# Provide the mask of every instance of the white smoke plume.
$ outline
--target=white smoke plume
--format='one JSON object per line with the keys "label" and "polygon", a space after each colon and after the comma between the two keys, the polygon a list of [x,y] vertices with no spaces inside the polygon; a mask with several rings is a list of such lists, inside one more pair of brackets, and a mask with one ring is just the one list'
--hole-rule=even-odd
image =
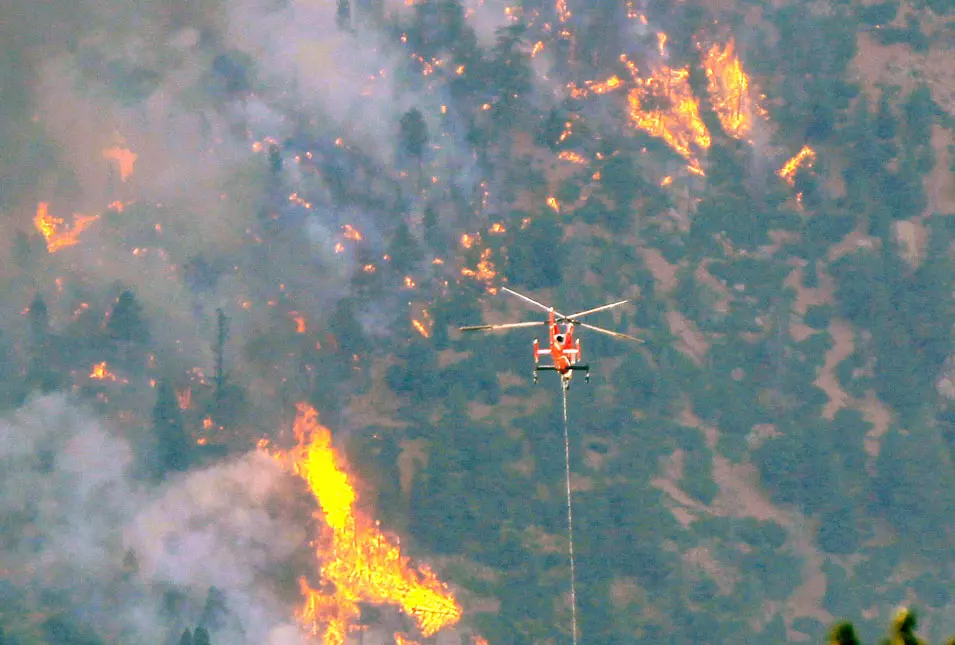
{"label": "white smoke plume", "polygon": [[138,477],[131,445],[111,433],[106,423],[61,395],[38,398],[0,422],[0,516],[4,523],[0,553],[9,581],[32,601],[55,605],[46,609],[66,611],[67,622],[82,621],[119,641],[159,643],[178,638],[184,628],[197,626],[211,586],[221,591],[226,614],[211,629],[214,642],[290,644],[298,642],[298,630],[288,624],[298,595],[294,577],[282,576],[306,552],[307,514],[296,508],[293,481],[269,457],[256,453],[155,486]]}

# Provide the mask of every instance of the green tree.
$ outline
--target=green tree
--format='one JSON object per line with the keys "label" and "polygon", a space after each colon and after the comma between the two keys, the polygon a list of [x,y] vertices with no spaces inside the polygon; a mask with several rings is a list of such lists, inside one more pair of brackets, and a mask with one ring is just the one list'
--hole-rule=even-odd
{"label": "green tree", "polygon": [[192,645],[211,645],[209,633],[204,627],[197,627],[194,634],[193,641]]}
{"label": "green tree", "polygon": [[827,645],[861,645],[854,628],[851,623],[842,622],[835,625],[831,630],[828,638]]}
{"label": "green tree", "polygon": [[158,385],[157,400],[152,413],[153,428],[156,444],[156,465],[161,476],[170,471],[184,471],[189,468],[192,458],[192,445],[184,427],[184,423],[174,388],[169,379],[162,379]]}
{"label": "green tree", "polygon": [[31,340],[34,346],[43,345],[48,341],[50,332],[49,317],[48,307],[41,295],[37,294],[31,303],[29,308],[28,317]]}
{"label": "green tree", "polygon": [[400,276],[408,275],[423,258],[423,252],[418,241],[412,233],[406,221],[402,218],[399,222],[388,248],[388,254],[390,258],[390,265],[393,271]]}
{"label": "green tree", "polygon": [[148,327],[143,317],[142,308],[132,291],[125,290],[120,295],[110,313],[107,325],[107,331],[110,338],[117,341],[130,342],[147,342],[150,336]]}
{"label": "green tree", "polygon": [[194,641],[193,642],[193,637],[191,631],[187,627],[184,631],[179,641],[179,645],[193,645]]}
{"label": "green tree", "polygon": [[423,187],[423,164],[426,146],[429,140],[429,135],[427,125],[421,112],[417,108],[413,108],[402,116],[400,121],[399,144],[399,150],[403,156],[414,161],[415,165],[417,189],[420,193]]}

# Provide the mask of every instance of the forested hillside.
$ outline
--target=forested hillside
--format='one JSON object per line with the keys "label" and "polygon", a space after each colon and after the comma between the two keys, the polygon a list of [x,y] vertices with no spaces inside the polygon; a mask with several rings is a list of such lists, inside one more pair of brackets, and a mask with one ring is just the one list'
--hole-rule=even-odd
{"label": "forested hillside", "polygon": [[13,0],[0,10],[0,320],[0,643],[267,642],[571,643],[571,606],[562,410],[558,378],[545,372],[534,386],[532,343],[544,328],[462,336],[459,326],[541,319],[542,313],[501,291],[503,285],[568,312],[627,298],[631,303],[586,320],[646,340],[642,347],[579,330],[593,377],[568,392],[577,612],[581,643],[855,642],[834,624],[847,619],[862,642],[877,642],[901,605],[919,607],[920,633],[933,643],[955,634],[951,516],[955,509],[955,364],[951,347],[955,292],[954,6],[949,0],[769,2],[741,0],[652,3],[635,0],[164,0],[148,4]]}

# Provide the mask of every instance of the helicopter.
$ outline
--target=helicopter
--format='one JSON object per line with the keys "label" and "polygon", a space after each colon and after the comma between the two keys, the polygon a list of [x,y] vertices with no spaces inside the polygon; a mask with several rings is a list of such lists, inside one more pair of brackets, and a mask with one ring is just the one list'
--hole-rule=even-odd
{"label": "helicopter", "polygon": [[[575,326],[605,334],[615,338],[644,343],[643,339],[582,322],[578,320],[584,316],[603,311],[625,304],[630,300],[623,300],[569,315],[565,315],[546,305],[506,287],[500,287],[506,292],[548,312],[548,320],[482,325],[464,326],[459,328],[461,332],[482,331],[491,331],[547,325],[549,330],[549,347],[542,349],[536,337],[533,342],[534,371],[533,376],[534,383],[538,383],[538,372],[543,371],[555,371],[560,375],[562,386],[565,390],[569,389],[571,380],[575,371],[584,371],[587,383],[590,379],[590,366],[581,362],[581,341],[573,335]],[[540,358],[550,355],[553,365],[540,365]]]}

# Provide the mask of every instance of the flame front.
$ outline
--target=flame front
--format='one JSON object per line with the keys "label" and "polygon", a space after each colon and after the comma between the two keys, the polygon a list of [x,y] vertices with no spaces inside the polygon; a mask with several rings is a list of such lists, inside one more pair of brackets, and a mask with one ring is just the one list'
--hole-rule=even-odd
{"label": "flame front", "polygon": [[53,253],[63,248],[75,245],[79,242],[78,236],[95,222],[100,216],[90,216],[79,214],[74,214],[73,227],[67,230],[62,228],[64,220],[49,214],[49,205],[45,202],[40,202],[37,207],[37,211],[34,220],[35,227],[44,237],[47,244],[48,252]]}
{"label": "flame front", "polygon": [[675,70],[663,65],[649,79],[637,79],[637,85],[628,95],[631,118],[636,126],[651,135],[664,139],[670,147],[688,160],[690,169],[699,174],[703,174],[693,147],[706,151],[711,145],[711,137],[700,116],[698,100],[694,97],[689,82],[689,68]]}
{"label": "flame front", "polygon": [[703,63],[708,80],[709,91],[713,107],[726,133],[735,138],[740,138],[748,134],[752,126],[752,116],[754,112],[763,113],[751,96],[749,79],[743,70],[739,58],[734,55],[734,41],[730,40],[723,51],[718,45],[713,45],[704,57]]}
{"label": "flame front", "polygon": [[798,168],[803,165],[811,167],[816,157],[815,151],[809,145],[804,145],[801,150],[784,164],[777,174],[791,185],[794,185],[794,176]]}
{"label": "flame front", "polygon": [[422,634],[427,637],[459,621],[462,612],[453,596],[427,567],[412,568],[408,558],[401,555],[400,550],[376,529],[375,523],[355,510],[356,494],[339,458],[332,448],[330,431],[319,423],[317,411],[308,404],[298,403],[294,430],[298,446],[286,452],[277,453],[275,457],[305,481],[322,510],[325,522],[331,534],[332,550],[328,554],[319,548],[317,554],[322,563],[321,575],[332,591],[326,594],[311,588],[303,577],[299,583],[305,600],[296,617],[316,636],[324,629],[324,643],[342,645],[346,634],[360,616],[359,602],[366,602],[397,605],[415,619]]}

